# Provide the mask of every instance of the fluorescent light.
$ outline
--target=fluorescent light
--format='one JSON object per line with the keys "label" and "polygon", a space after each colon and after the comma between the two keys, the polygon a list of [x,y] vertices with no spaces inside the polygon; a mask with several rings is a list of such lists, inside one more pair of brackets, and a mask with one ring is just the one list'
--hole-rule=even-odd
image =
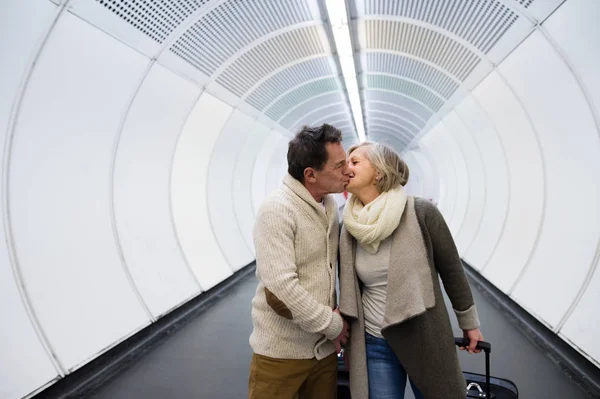
{"label": "fluorescent light", "polygon": [[354,62],[354,55],[349,30],[345,0],[326,0],[326,5],[330,23],[332,28],[335,43],[347,91],[351,109],[360,143],[366,140],[362,111],[356,73]]}

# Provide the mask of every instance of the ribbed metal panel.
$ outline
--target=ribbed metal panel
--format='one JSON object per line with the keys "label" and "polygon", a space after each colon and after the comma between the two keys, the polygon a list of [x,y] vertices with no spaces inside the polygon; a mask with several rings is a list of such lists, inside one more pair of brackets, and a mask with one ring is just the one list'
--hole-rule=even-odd
{"label": "ribbed metal panel", "polygon": [[334,72],[331,67],[330,55],[305,61],[282,70],[274,75],[264,82],[251,92],[247,99],[248,102],[261,111],[270,103],[281,94],[302,83],[323,76],[332,75]]}

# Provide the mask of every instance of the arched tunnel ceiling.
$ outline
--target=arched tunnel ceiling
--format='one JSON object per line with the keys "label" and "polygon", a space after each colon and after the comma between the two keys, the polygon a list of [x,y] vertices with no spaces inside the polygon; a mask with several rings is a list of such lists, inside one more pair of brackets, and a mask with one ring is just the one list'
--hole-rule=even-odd
{"label": "arched tunnel ceiling", "polygon": [[[331,122],[343,130],[347,144],[355,141],[358,137],[324,1],[314,0],[181,0],[172,2],[123,0],[75,0],[71,6],[73,12],[157,60],[164,65],[206,86],[207,90],[286,133],[294,132],[304,124]],[[475,86],[532,31],[536,23],[542,21],[559,5],[561,1],[519,0],[411,0],[392,2],[369,0],[346,0],[365,130],[369,139],[386,141],[402,151],[431,128],[440,117]]]}

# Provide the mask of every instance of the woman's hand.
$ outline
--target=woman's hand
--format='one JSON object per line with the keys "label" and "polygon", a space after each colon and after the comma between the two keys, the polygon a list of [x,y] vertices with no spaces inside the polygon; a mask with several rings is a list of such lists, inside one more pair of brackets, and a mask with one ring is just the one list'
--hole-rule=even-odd
{"label": "woman's hand", "polygon": [[484,338],[479,328],[475,329],[469,330],[463,330],[464,338],[470,340],[470,345],[467,347],[460,347],[461,350],[468,350],[469,353],[480,353],[482,350],[475,349],[479,341],[483,341]]}

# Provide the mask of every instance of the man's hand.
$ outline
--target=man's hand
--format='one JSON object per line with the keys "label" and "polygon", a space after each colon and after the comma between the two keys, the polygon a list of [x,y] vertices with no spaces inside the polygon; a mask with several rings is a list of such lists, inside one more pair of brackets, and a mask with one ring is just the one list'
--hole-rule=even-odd
{"label": "man's hand", "polygon": [[479,341],[483,341],[484,338],[479,328],[471,330],[463,330],[463,334],[464,338],[470,341],[469,347],[460,347],[461,350],[468,350],[469,353],[480,353],[482,350],[475,349]]}
{"label": "man's hand", "polygon": [[[342,346],[346,345],[347,341],[349,338],[349,326],[342,316],[343,326],[342,330],[339,336],[333,340],[333,342],[336,348],[336,353],[340,353]],[[341,316],[341,314],[338,307],[334,311],[334,312]]]}

